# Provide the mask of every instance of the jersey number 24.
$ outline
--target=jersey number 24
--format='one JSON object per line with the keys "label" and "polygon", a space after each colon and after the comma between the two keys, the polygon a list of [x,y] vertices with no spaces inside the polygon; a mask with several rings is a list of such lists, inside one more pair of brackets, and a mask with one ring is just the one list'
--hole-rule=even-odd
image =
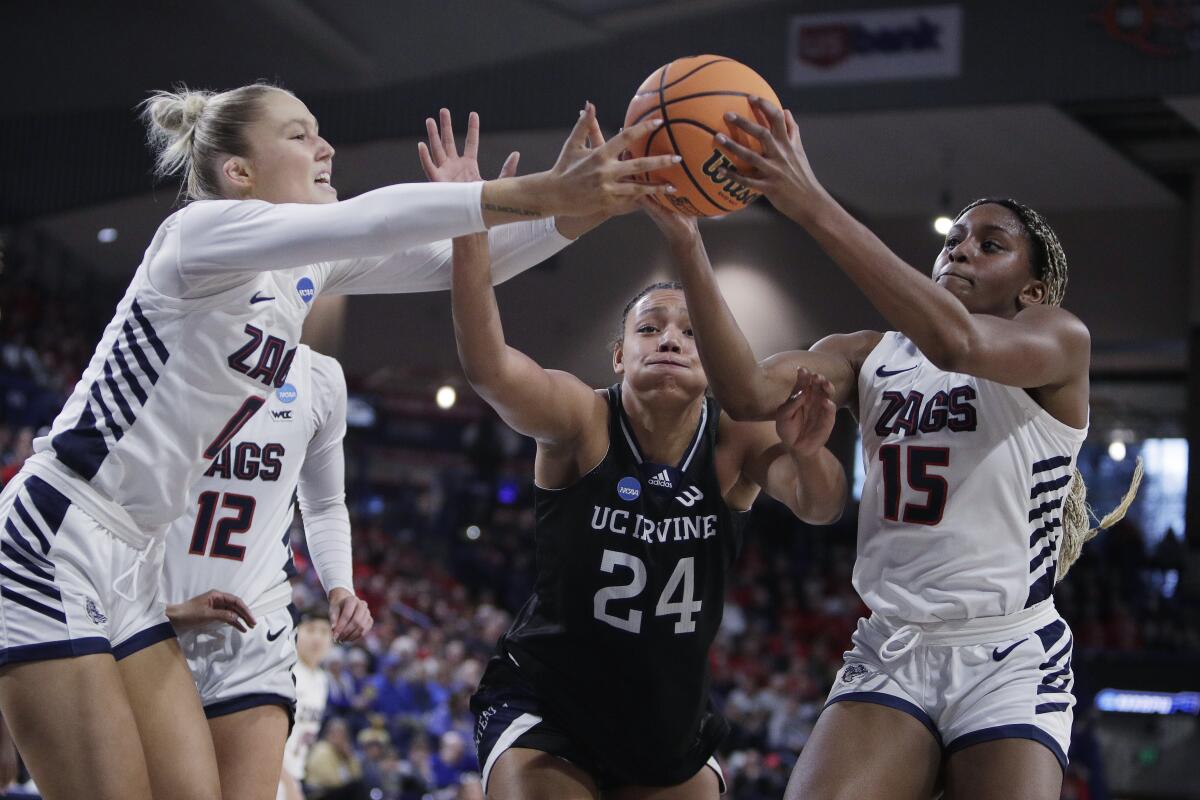
{"label": "jersey number 24", "polygon": [[[625,616],[609,612],[608,607],[610,602],[637,597],[645,588],[648,581],[648,573],[644,561],[635,555],[604,549],[600,568],[604,572],[613,574],[618,566],[632,571],[632,581],[627,584],[603,587],[594,595],[593,610],[594,618],[626,632],[637,634],[641,631],[643,612],[638,609],[630,609]],[[702,610],[702,601],[695,599],[695,579],[694,556],[680,559],[661,593],[655,608],[655,616],[679,615],[673,629],[676,634],[693,633],[696,629],[694,616]],[[672,599],[677,593],[681,595],[678,601]]]}

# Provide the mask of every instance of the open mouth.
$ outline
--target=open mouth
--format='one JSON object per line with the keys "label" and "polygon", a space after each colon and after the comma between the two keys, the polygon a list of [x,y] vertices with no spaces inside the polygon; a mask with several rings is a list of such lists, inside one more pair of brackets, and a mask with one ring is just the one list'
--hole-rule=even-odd
{"label": "open mouth", "polygon": [[331,188],[331,173],[327,171],[319,172],[314,179],[315,184]]}

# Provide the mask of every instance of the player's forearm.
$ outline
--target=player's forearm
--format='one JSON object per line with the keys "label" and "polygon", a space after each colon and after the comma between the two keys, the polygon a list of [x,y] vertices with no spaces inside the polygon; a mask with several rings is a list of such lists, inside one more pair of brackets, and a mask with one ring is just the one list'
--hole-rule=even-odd
{"label": "player's forearm", "polygon": [[504,367],[508,350],[491,279],[488,240],[484,236],[461,237],[454,241],[453,267],[451,285],[453,322],[460,361],[468,381],[481,393],[493,390],[505,381]]}
{"label": "player's forearm", "polygon": [[671,242],[671,251],[682,281],[700,357],[714,395],[729,415],[735,419],[769,419],[787,398],[787,388],[772,386],[721,293],[701,238],[697,235],[689,239]]}
{"label": "player's forearm", "polygon": [[892,326],[909,337],[934,364],[944,368],[952,364],[969,348],[972,331],[971,316],[959,300],[902,260],[873,233],[832,200],[828,199],[802,218],[802,223],[822,248],[844,271]]}
{"label": "player's forearm", "polygon": [[822,447],[815,455],[799,456],[794,453],[788,454],[795,473],[793,490],[794,504],[789,504],[797,517],[811,524],[831,524],[840,518],[846,502],[847,484],[844,468],[835,456],[826,448]]}
{"label": "player's forearm", "polygon": [[345,589],[353,595],[353,563],[350,521],[348,511],[343,501],[326,507],[313,507],[302,504],[301,510],[308,553],[323,588],[328,596],[337,588]]}

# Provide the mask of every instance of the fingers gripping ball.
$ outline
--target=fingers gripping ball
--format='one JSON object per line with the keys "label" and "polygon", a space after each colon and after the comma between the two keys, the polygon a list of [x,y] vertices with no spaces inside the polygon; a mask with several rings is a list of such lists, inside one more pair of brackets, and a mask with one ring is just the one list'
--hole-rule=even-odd
{"label": "fingers gripping ball", "polygon": [[670,181],[676,188],[676,194],[657,196],[653,200],[683,213],[698,216],[724,215],[743,209],[760,195],[738,181],[738,173],[749,170],[745,162],[715,145],[714,134],[723,133],[734,141],[761,153],[760,143],[741,130],[725,123],[724,114],[731,111],[753,120],[756,116],[747,98],[757,95],[779,106],[779,99],[768,83],[750,68],[734,60],[714,55],[702,55],[677,59],[655,71],[639,88],[629,105],[624,123],[625,128],[650,118],[662,118],[665,124],[629,148],[634,156],[679,155],[683,159],[679,165],[655,173],[654,179]]}

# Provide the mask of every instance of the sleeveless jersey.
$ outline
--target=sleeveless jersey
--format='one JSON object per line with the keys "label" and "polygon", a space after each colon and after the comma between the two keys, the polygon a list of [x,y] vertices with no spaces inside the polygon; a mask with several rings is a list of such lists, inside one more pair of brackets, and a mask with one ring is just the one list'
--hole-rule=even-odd
{"label": "sleeveless jersey", "polygon": [[[535,590],[499,646],[565,728],[605,758],[665,784],[683,780],[702,765],[727,731],[727,723],[710,710],[708,652],[721,621],[728,570],[741,545],[745,515],[731,510],[723,501],[714,459],[720,413],[716,401],[706,398],[697,431],[680,464],[671,466],[644,461],[622,405],[620,385],[609,388],[609,450],[601,463],[571,487],[555,490],[535,487],[537,580]],[[677,771],[703,751],[699,761],[682,777]]]}
{"label": "sleeveless jersey", "polygon": [[288,579],[292,570],[289,540],[299,476],[310,443],[320,430],[340,438],[345,429],[345,420],[331,418],[335,398],[347,391],[339,363],[302,345],[297,350],[286,384],[268,396],[266,404],[217,454],[189,490],[187,511],[171,524],[167,537],[163,576],[164,595],[168,603],[178,603],[213,589],[233,593],[261,614],[287,605],[292,595]]}
{"label": "sleeveless jersey", "polygon": [[860,507],[854,587],[874,613],[916,624],[1006,615],[1046,600],[1051,594],[1062,533],[1061,513],[1076,456],[1088,431],[1067,426],[1038,405],[1024,389],[936,368],[902,333],[888,332],[864,361],[858,377],[859,411],[866,476]]}
{"label": "sleeveless jersey", "polygon": [[[192,202],[161,224],[84,373],[47,436],[36,439],[28,470],[48,481],[134,547],[143,547],[165,535],[167,525],[185,510],[186,490],[285,383],[311,302],[322,293],[429,291],[448,288],[450,244],[445,238],[484,229],[478,205],[479,183],[390,186],[340,203],[316,205],[217,200]],[[549,220],[498,237],[504,278],[531,265],[563,245]],[[151,276],[196,275],[196,285],[214,288],[206,296],[182,300],[159,291]]]}

